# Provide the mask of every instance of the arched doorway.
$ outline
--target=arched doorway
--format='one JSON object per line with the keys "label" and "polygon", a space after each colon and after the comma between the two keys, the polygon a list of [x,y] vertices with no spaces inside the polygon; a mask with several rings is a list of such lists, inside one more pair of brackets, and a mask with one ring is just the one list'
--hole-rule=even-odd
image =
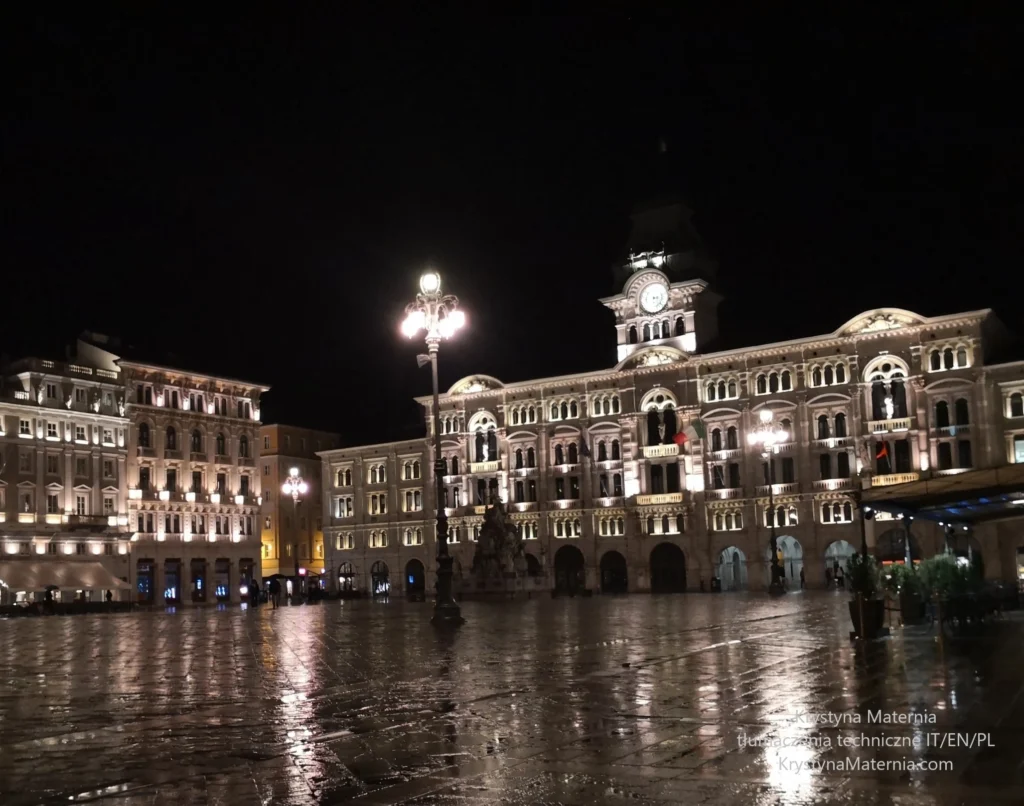
{"label": "arched doorway", "polygon": [[[907,551],[907,537],[905,528],[897,527],[889,529],[877,537],[875,548],[875,558],[884,564],[895,563],[905,563]],[[919,562],[922,558],[920,547],[915,537],[911,534],[909,540],[910,557],[913,562]]]}
{"label": "arched doorway", "polygon": [[600,563],[601,583],[601,593],[625,593],[628,588],[628,579],[627,564],[623,555],[616,551],[608,551],[603,556]]}
{"label": "arched doorway", "polygon": [[405,568],[405,577],[406,593],[408,598],[417,601],[421,601],[425,600],[425,572],[423,564],[420,560],[414,558],[409,561]]}
{"label": "arched doorway", "polygon": [[848,542],[843,539],[832,543],[826,548],[824,556],[826,585],[833,586],[838,569],[842,569],[842,574],[845,578],[847,571],[847,564],[850,557],[856,553],[856,549]]}
{"label": "arched doorway", "polygon": [[577,547],[570,545],[564,545],[556,553],[554,559],[555,583],[555,592],[574,595],[585,588],[585,563],[583,554]]}
{"label": "arched doorway", "polygon": [[722,551],[719,557],[718,570],[717,574],[721,584],[721,591],[734,591],[745,590],[748,584],[747,571],[747,562],[744,554],[738,547],[730,546]]}
{"label": "arched doorway", "polygon": [[376,561],[371,568],[371,585],[372,595],[376,597],[381,596],[388,596],[390,591],[389,570],[387,564],[382,561]]}
{"label": "arched doorway", "polygon": [[[799,589],[800,581],[800,574],[803,568],[803,552],[801,544],[794,537],[787,535],[777,536],[776,543],[780,558],[780,566],[788,589]],[[766,568],[765,573],[766,585],[771,583],[771,552],[770,544],[765,551]]]}
{"label": "arched doorway", "polygon": [[661,543],[652,550],[650,557],[651,593],[677,593],[686,591],[686,568],[684,552],[677,545],[670,543]]}
{"label": "arched doorway", "polygon": [[527,575],[530,577],[536,577],[542,574],[542,569],[540,563],[534,555],[530,554],[526,554],[525,556],[527,571]]}
{"label": "arched doorway", "polygon": [[345,562],[340,565],[338,573],[338,589],[339,595],[343,597],[352,595],[356,588],[355,574],[351,562]]}

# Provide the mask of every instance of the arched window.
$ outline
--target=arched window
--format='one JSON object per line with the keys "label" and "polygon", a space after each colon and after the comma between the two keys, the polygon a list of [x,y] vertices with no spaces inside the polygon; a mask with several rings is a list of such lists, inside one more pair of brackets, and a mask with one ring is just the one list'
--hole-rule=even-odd
{"label": "arched window", "polygon": [[718,451],[722,450],[722,431],[718,428],[714,428],[711,433],[711,451]]}
{"label": "arched window", "polygon": [[370,470],[370,484],[378,484],[378,478],[377,467],[373,466]]}
{"label": "arched window", "polygon": [[515,452],[515,466],[517,470],[523,468],[523,452],[521,448],[517,448]]}
{"label": "arched window", "polygon": [[612,413],[617,415],[620,411],[620,402],[618,396],[613,396],[612,401]]}
{"label": "arched window", "polygon": [[623,494],[622,477],[618,472],[613,475],[613,495],[620,498]]}
{"label": "arched window", "polygon": [[414,461],[412,465],[412,471],[414,479],[419,479],[421,471],[419,461]]}
{"label": "arched window", "polygon": [[929,359],[931,371],[937,371],[941,369],[941,357],[938,350],[931,350]]}
{"label": "arched window", "polygon": [[666,534],[670,532],[670,526],[669,519],[668,515],[663,515],[661,524],[662,530],[662,534]]}
{"label": "arched window", "polygon": [[960,398],[955,401],[954,406],[955,421],[957,426],[968,425],[969,423],[969,409],[968,402],[965,398]]}
{"label": "arched window", "polygon": [[561,419],[565,420],[569,418],[569,408],[567,402],[562,402],[560,407],[560,411]]}
{"label": "arched window", "polygon": [[239,456],[243,458],[249,458],[249,444],[247,436],[244,435],[239,438]]}
{"label": "arched window", "polygon": [[149,425],[145,423],[140,423],[138,430],[138,443],[139,447],[147,448],[150,447],[150,430]]}
{"label": "arched window", "polygon": [[203,453],[203,438],[202,434],[198,429],[194,429],[191,433],[191,443],[190,450],[194,453]]}
{"label": "arched window", "polygon": [[519,409],[515,408],[511,411],[512,417],[512,422],[514,425],[518,425],[520,421],[519,418]]}
{"label": "arched window", "polygon": [[732,450],[738,448],[738,432],[736,426],[728,426],[726,433],[726,449]]}
{"label": "arched window", "polygon": [[603,440],[598,443],[598,462],[607,461],[607,449],[606,444]]}
{"label": "arched window", "polygon": [[535,452],[533,447],[528,447],[526,455],[526,466],[531,468],[536,466],[535,456]]}
{"label": "arched window", "polygon": [[643,336],[642,341],[646,342],[651,340],[651,327],[649,323],[644,323],[642,331]]}
{"label": "arched window", "polygon": [[769,377],[769,390],[771,393],[775,393],[779,391],[779,378],[778,373],[772,372]]}
{"label": "arched window", "polygon": [[845,521],[849,522],[853,520],[852,515],[852,504],[849,502],[845,502],[843,505],[843,515]]}
{"label": "arched window", "polygon": [[726,383],[723,381],[719,381],[717,390],[719,399],[726,399]]}
{"label": "arched window", "polygon": [[638,343],[637,329],[635,325],[631,325],[629,329],[629,343],[634,344]]}
{"label": "arched window", "polygon": [[823,372],[823,380],[825,386],[834,384],[834,372],[832,366],[826,365]]}
{"label": "arched window", "polygon": [[835,437],[847,437],[846,418],[844,413],[840,412],[835,415]]}
{"label": "arched window", "polygon": [[837,478],[850,478],[850,460],[849,453],[844,451],[837,454]]}
{"label": "arched window", "polygon": [[781,390],[786,391],[791,390],[792,388],[791,374],[789,370],[783,370],[781,374]]}
{"label": "arched window", "polygon": [[727,397],[732,400],[738,396],[736,382],[734,381],[729,381],[727,388]]}
{"label": "arched window", "polygon": [[578,449],[576,443],[570,443],[568,447],[568,464],[578,464]]}
{"label": "arched window", "polygon": [[713,401],[717,399],[717,388],[714,382],[710,382],[707,384],[706,395],[706,400]]}
{"label": "arched window", "polygon": [[216,453],[220,456],[227,456],[226,445],[226,439],[224,433],[218,433],[216,437]]}
{"label": "arched window", "polygon": [[654,524],[654,520],[653,516],[648,516],[646,524],[647,528],[646,530],[648,534],[654,534],[655,532]]}
{"label": "arched window", "polygon": [[175,428],[173,426],[169,426],[166,430],[166,449],[171,450],[177,450],[177,436]]}
{"label": "arched window", "polygon": [[722,523],[725,529],[729,530],[733,530],[735,525],[735,520],[734,515],[731,511],[725,514],[724,519],[722,519]]}
{"label": "arched window", "polygon": [[944,401],[938,401],[935,406],[935,428],[946,428],[950,425],[948,404]]}
{"label": "arched window", "polygon": [[818,387],[822,385],[822,373],[820,368],[816,367],[812,370],[812,386]]}
{"label": "arched window", "polygon": [[559,419],[559,408],[556,403],[552,403],[550,409],[550,419],[555,420]]}
{"label": "arched window", "polygon": [[581,521],[578,519],[573,519],[573,533],[576,537],[581,535]]}
{"label": "arched window", "polygon": [[559,444],[554,446],[554,465],[564,465],[564,453],[562,445]]}
{"label": "arched window", "polygon": [[494,461],[498,459],[497,442],[497,438],[496,431],[492,425],[487,432],[488,457],[489,461]]}
{"label": "arched window", "polygon": [[952,348],[946,348],[943,352],[943,367],[948,370],[954,368],[954,353]]}
{"label": "arched window", "polygon": [[714,517],[714,526],[715,530],[720,531],[724,530],[724,519],[722,513],[716,513]]}
{"label": "arched window", "polygon": [[846,370],[844,365],[841,363],[836,365],[835,372],[835,378],[837,384],[841,384],[846,382]]}
{"label": "arched window", "polygon": [[614,462],[620,460],[620,445],[618,439],[612,441],[612,449],[611,458]]}
{"label": "arched window", "polygon": [[459,475],[459,462],[458,457],[453,456],[451,462],[451,475]]}
{"label": "arched window", "polygon": [[757,394],[766,394],[768,390],[767,381],[766,375],[761,375],[757,376],[756,383]]}
{"label": "arched window", "polygon": [[822,440],[829,438],[829,420],[827,415],[823,414],[817,418],[817,438]]}
{"label": "arched window", "polygon": [[1010,397],[1010,417],[1020,417],[1024,416],[1024,396],[1018,392],[1013,392]]}
{"label": "arched window", "polygon": [[685,334],[685,321],[683,317],[677,317],[675,321],[675,335],[680,336]]}
{"label": "arched window", "polygon": [[961,347],[962,348],[958,348],[956,355],[956,365],[959,367],[965,367],[968,365],[967,358],[967,353],[965,348]]}
{"label": "arched window", "polygon": [[574,400],[570,402],[570,417],[574,418],[578,417],[578,407],[577,402]]}

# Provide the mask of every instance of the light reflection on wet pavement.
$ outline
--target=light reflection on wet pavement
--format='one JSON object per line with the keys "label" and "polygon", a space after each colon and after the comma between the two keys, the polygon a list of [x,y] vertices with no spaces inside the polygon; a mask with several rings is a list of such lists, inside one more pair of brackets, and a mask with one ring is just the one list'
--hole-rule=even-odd
{"label": "light reflection on wet pavement", "polygon": [[[812,804],[899,804],[1024,803],[1024,622],[1013,614],[985,636],[940,648],[924,630],[858,648],[850,643],[845,596],[806,593],[770,600],[763,595],[630,596],[463,605],[468,624],[448,637],[430,627],[429,604],[352,602],[245,612],[239,609],[9,620],[0,625],[0,803],[205,804],[330,804],[353,799],[366,804]],[[838,748],[839,737],[891,735],[925,743],[927,734],[990,732],[992,748]],[[811,770],[797,762],[905,759],[952,761],[948,771]],[[811,714],[865,714],[934,712],[935,725],[816,725]],[[741,739],[774,739],[799,746],[741,747]]]}

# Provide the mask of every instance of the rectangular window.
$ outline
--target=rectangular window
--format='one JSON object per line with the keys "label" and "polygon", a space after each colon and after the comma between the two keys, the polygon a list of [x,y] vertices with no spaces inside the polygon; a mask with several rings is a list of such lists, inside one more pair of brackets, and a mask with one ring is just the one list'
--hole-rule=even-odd
{"label": "rectangular window", "polygon": [[561,477],[555,479],[555,500],[561,500],[565,498],[565,479]]}
{"label": "rectangular window", "polygon": [[49,475],[59,475],[59,457],[56,455],[46,455],[46,473]]}
{"label": "rectangular window", "polygon": [[31,473],[33,465],[32,458],[32,453],[29,451],[21,451],[19,454],[19,472],[26,473]]}
{"label": "rectangular window", "polygon": [[578,499],[580,496],[580,488],[579,477],[575,476],[571,476],[569,480],[570,482],[570,493],[569,497],[572,499]]}
{"label": "rectangular window", "polygon": [[75,551],[76,555],[84,555],[86,552],[86,544],[80,542],[75,544]]}
{"label": "rectangular window", "polygon": [[264,449],[269,449],[270,447],[270,439],[269,435],[265,435],[263,439],[263,445]]}
{"label": "rectangular window", "polygon": [[47,494],[47,514],[58,514],[60,513],[58,494]]}
{"label": "rectangular window", "polygon": [[240,478],[240,483],[239,494],[243,496],[248,497],[250,488],[250,480],[248,474],[243,474]]}
{"label": "rectangular window", "polygon": [[113,433],[111,429],[104,428],[102,432],[102,439],[104,444],[109,445],[113,445]]}
{"label": "rectangular window", "polygon": [[192,471],[192,492],[201,492],[203,488],[203,478],[202,471]]}
{"label": "rectangular window", "polygon": [[527,500],[530,502],[536,502],[537,500],[536,480],[530,478],[527,485]]}
{"label": "rectangular window", "polygon": [[103,460],[103,470],[104,478],[111,479],[115,478],[114,460]]}
{"label": "rectangular window", "polygon": [[782,457],[782,483],[786,484],[795,482],[795,463],[793,457]]}
{"label": "rectangular window", "polygon": [[75,388],[75,402],[81,404],[86,402],[86,390],[81,388]]}
{"label": "rectangular window", "polygon": [[75,437],[76,441],[82,442],[86,442],[86,432],[85,427],[80,425],[75,425]]}
{"label": "rectangular window", "polygon": [[227,490],[226,479],[226,474],[222,473],[218,473],[216,477],[216,491],[221,495],[225,495]]}
{"label": "rectangular window", "polygon": [[960,468],[968,468],[972,467],[972,452],[970,440],[958,440],[958,462]]}
{"label": "rectangular window", "polygon": [[88,459],[85,457],[76,457],[75,462],[75,475],[78,477],[84,477],[88,476]]}
{"label": "rectangular window", "polygon": [[166,482],[165,489],[173,493],[177,491],[177,470],[173,468],[166,469]]}
{"label": "rectangular window", "polygon": [[31,436],[31,425],[30,420],[26,419],[19,419],[19,434],[25,436]]}
{"label": "rectangular window", "polygon": [[104,496],[103,503],[104,514],[109,515],[115,514],[116,508],[115,498],[112,496]]}
{"label": "rectangular window", "polygon": [[47,422],[47,439],[57,439],[59,438],[57,426],[57,423],[51,422]]}
{"label": "rectangular window", "polygon": [[151,469],[148,467],[140,467],[139,472],[139,489],[143,491],[149,491],[151,486]]}
{"label": "rectangular window", "polygon": [[76,515],[83,516],[87,514],[87,500],[85,495],[76,495]]}
{"label": "rectangular window", "polygon": [[269,476],[270,472],[270,465],[268,464],[264,464],[263,469],[263,475],[265,476]]}
{"label": "rectangular window", "polygon": [[46,385],[46,395],[47,399],[52,400],[57,399],[57,388],[56,384],[48,383]]}

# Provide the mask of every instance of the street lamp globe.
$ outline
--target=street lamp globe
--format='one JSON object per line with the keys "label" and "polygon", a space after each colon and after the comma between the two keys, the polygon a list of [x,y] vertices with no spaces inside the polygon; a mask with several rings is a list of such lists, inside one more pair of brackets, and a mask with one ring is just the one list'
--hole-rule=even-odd
{"label": "street lamp globe", "polygon": [[289,475],[294,478],[299,476],[299,469],[296,467],[292,467],[289,472]]}
{"label": "street lamp globe", "polygon": [[426,295],[435,294],[439,292],[441,283],[440,275],[434,271],[427,271],[420,277],[420,289],[422,293]]}

